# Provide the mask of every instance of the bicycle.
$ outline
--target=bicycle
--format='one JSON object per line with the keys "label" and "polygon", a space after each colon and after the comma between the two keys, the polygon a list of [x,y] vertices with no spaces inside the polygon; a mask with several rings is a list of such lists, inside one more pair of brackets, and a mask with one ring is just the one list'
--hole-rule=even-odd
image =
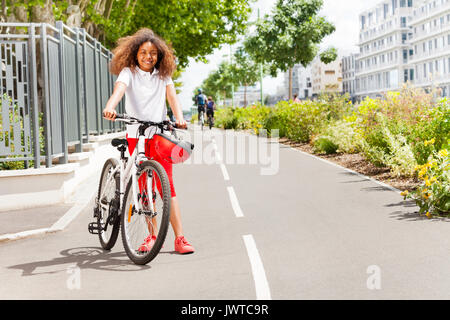
{"label": "bicycle", "polygon": [[[94,210],[94,217],[98,221],[88,224],[88,231],[92,234],[98,234],[102,249],[109,250],[113,248],[118,238],[119,229],[121,229],[122,242],[127,255],[135,264],[144,265],[153,260],[159,252],[166,238],[170,219],[171,191],[168,176],[161,164],[145,156],[146,139],[145,134],[146,129],[154,127],[155,131],[151,138],[154,142],[155,147],[150,150],[150,155],[157,151],[165,160],[175,163],[184,162],[189,156],[195,145],[188,142],[179,140],[176,134],[176,125],[169,121],[158,122],[142,121],[124,114],[117,114],[115,120],[124,122],[128,124],[139,124],[138,132],[139,136],[138,142],[134,151],[130,158],[124,156],[128,146],[127,139],[113,139],[110,143],[120,151],[120,161],[114,158],[107,159],[102,170]],[[148,251],[139,250],[139,246],[147,235],[156,237],[152,248]],[[174,137],[166,135],[163,131],[170,131]],[[162,149],[170,144],[170,149]],[[155,133],[159,128],[162,133]],[[165,154],[161,155],[162,151],[166,150]]]}
{"label": "bicycle", "polygon": [[200,111],[200,115],[199,113],[200,119],[201,129],[203,132],[204,126],[204,111]]}
{"label": "bicycle", "polygon": [[211,130],[214,124],[214,120],[212,114],[210,114],[212,113],[208,114],[208,121],[209,129]]}

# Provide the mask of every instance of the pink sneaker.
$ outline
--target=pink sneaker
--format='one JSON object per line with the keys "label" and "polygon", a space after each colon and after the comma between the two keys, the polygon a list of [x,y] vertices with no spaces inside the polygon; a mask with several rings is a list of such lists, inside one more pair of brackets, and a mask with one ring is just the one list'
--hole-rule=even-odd
{"label": "pink sneaker", "polygon": [[176,251],[181,254],[193,253],[194,251],[194,247],[188,243],[184,236],[180,236],[175,239],[175,251]]}
{"label": "pink sneaker", "polygon": [[156,240],[156,236],[151,236],[149,235],[144,241],[144,243],[139,247],[138,252],[140,253],[144,253],[150,251]]}

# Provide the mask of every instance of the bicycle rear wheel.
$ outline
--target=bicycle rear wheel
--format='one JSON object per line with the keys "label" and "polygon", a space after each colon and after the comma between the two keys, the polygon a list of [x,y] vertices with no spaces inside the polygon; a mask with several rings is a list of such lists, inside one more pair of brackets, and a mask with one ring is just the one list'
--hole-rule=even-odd
{"label": "bicycle rear wheel", "polygon": [[119,233],[120,221],[118,214],[120,202],[120,193],[119,186],[120,172],[115,168],[118,168],[119,164],[117,160],[113,158],[106,161],[102,170],[98,191],[98,200],[97,223],[99,228],[98,233],[100,243],[103,249],[110,250],[115,245]]}
{"label": "bicycle rear wheel", "polygon": [[130,179],[126,189],[122,211],[121,219],[122,223],[122,239],[125,250],[128,256],[135,264],[144,265],[150,262],[157,256],[165,240],[168,229],[170,217],[170,209],[171,191],[168,176],[161,164],[153,160],[148,161],[144,161],[140,166],[137,178],[138,183],[135,190],[137,201],[141,204],[142,210],[139,212],[133,198],[133,185]]}

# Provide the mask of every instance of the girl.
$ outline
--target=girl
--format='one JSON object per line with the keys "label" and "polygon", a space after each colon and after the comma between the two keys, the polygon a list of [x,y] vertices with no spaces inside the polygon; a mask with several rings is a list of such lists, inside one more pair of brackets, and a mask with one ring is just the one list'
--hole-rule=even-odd
{"label": "girl", "polygon": [[[176,119],[176,123],[179,128],[186,128],[187,124],[183,117],[182,109],[178,100],[171,77],[176,68],[173,52],[161,38],[154,34],[152,30],[145,28],[140,30],[133,35],[119,39],[117,48],[113,50],[114,56],[110,65],[110,72],[118,76],[113,92],[106,105],[103,114],[106,119],[114,120],[116,115],[115,109],[125,93],[125,108],[127,114],[141,120],[159,122],[167,119],[166,98]],[[170,220],[175,236],[175,251],[183,254],[194,252],[194,248],[186,240],[183,235],[180,210],[173,184],[171,164],[153,155],[155,160],[163,166],[168,175],[172,193],[171,204]],[[127,130],[128,150],[132,154],[137,143],[137,131],[138,125],[128,125]],[[150,251],[156,239],[155,235],[149,235],[139,249],[139,251]],[[147,140],[146,147],[146,155],[149,150],[147,146],[152,140]]]}

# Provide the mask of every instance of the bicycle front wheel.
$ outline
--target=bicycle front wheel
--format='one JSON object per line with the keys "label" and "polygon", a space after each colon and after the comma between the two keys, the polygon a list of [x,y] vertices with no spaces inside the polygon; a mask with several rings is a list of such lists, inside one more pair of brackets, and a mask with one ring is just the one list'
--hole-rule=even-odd
{"label": "bicycle front wheel", "polygon": [[[153,260],[159,252],[165,240],[168,229],[170,217],[170,209],[171,191],[168,176],[161,164],[153,160],[142,162],[138,171],[137,182],[134,192],[131,179],[127,186],[125,194],[121,217],[122,225],[122,239],[125,250],[128,256],[135,264],[144,265]],[[137,201],[142,209],[138,211]],[[137,195],[134,197],[133,192]]]}

